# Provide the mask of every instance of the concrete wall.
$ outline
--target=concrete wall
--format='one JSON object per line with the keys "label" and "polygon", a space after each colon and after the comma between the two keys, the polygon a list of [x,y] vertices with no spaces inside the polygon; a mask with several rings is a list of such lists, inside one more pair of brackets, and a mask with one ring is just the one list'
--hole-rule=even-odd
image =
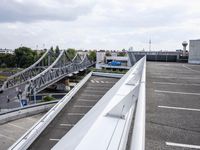
{"label": "concrete wall", "polygon": [[200,64],[200,39],[198,40],[190,40],[189,47],[189,61],[187,62],[195,64]]}

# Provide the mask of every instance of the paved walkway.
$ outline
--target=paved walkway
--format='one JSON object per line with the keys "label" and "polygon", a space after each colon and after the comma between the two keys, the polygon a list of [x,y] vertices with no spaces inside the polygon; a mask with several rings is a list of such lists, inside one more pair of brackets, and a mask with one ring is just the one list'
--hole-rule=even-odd
{"label": "paved walkway", "polygon": [[[20,105],[19,101],[17,97],[17,93],[15,87],[13,88],[7,89],[2,93],[0,93],[0,108],[4,110],[5,109],[11,109],[20,107]],[[25,85],[26,84],[21,84],[23,85],[17,86],[21,89],[23,90],[21,91],[24,91]],[[10,101],[8,104],[7,100],[7,96],[9,97]]]}

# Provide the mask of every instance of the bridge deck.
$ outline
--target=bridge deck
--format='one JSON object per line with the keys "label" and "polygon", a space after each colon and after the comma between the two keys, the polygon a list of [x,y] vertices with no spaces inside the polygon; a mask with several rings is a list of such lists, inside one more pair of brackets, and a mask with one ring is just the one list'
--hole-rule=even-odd
{"label": "bridge deck", "polygon": [[[20,104],[18,99],[17,96],[16,88],[14,87],[7,89],[2,93],[0,93],[0,105],[1,111],[5,111],[4,110],[6,111],[7,109],[11,109],[20,107]],[[23,91],[24,91],[25,85],[26,84],[22,84],[17,87],[22,90]],[[7,96],[9,97],[10,101],[11,102],[7,102]]]}
{"label": "bridge deck", "polygon": [[165,150],[188,150],[192,148],[196,145],[196,149],[200,149],[200,84],[200,66],[196,65],[183,64],[173,63],[169,63],[147,62],[147,93],[146,128],[146,150],[156,150],[160,149]]}
{"label": "bridge deck", "polygon": [[76,94],[72,99],[64,108],[58,115],[47,127],[35,141],[29,148],[30,149],[44,150],[52,148],[58,141],[60,139],[73,127],[73,125],[77,123],[100,99],[118,80],[119,79],[113,78],[100,77],[92,76],[86,83]]}

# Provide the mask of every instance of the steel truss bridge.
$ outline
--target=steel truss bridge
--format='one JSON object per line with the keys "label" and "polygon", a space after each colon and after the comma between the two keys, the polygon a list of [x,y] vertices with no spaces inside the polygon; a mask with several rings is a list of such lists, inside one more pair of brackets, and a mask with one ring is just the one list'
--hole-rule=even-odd
{"label": "steel truss bridge", "polygon": [[82,56],[78,54],[72,59],[69,58],[69,54],[64,50],[60,51],[59,55],[55,54],[52,50],[47,50],[38,61],[37,60],[34,64],[20,72],[16,73],[15,75],[11,76],[5,81],[0,90],[2,91],[19,86],[23,84],[26,84],[26,92],[35,93],[37,93],[47,87],[53,84],[63,78],[69,75],[69,76],[80,71],[82,71],[91,66],[94,64],[88,57],[87,53],[83,56]]}

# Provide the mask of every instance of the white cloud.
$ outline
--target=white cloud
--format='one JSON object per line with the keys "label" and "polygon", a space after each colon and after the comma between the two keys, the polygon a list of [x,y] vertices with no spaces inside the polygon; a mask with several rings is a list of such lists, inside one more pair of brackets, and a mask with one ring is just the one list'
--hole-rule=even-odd
{"label": "white cloud", "polygon": [[2,0],[0,7],[0,43],[1,43],[0,47],[15,48],[22,44],[34,48],[38,45],[42,48],[44,43],[48,48],[52,45],[58,45],[63,48],[73,47],[86,49],[90,48],[101,49],[120,49],[132,46],[136,49],[140,50],[144,48],[148,50],[148,40],[152,38],[152,47],[156,50],[164,49],[169,50],[173,50],[181,48],[181,42],[184,40],[199,38],[200,32],[200,10],[198,7],[200,4],[200,0],[181,1],[183,0],[123,0],[110,0],[106,1],[98,0],[91,2],[91,0],[9,0]]}

